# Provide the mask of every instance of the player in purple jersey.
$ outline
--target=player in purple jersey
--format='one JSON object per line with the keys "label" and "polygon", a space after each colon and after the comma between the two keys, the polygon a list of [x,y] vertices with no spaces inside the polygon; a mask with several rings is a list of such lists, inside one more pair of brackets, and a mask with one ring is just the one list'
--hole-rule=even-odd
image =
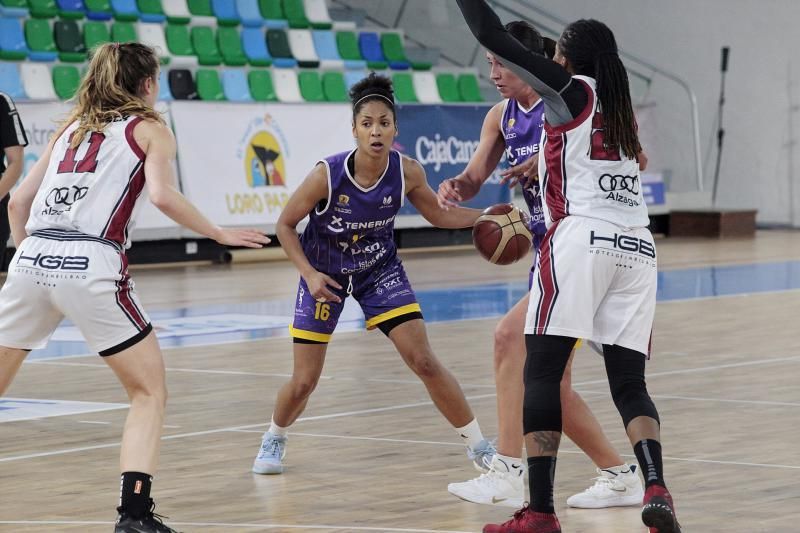
{"label": "player in purple jersey", "polygon": [[[30,349],[43,347],[65,315],[79,328],[90,348],[100,354],[125,388],[131,403],[123,431],[120,454],[120,501],[115,533],[174,533],[153,511],[155,505],[150,497],[152,477],[157,467],[167,393],[163,358],[152,325],[140,306],[127,269],[124,232],[108,232],[93,223],[97,213],[109,213],[119,228],[127,228],[144,183],[153,204],[177,223],[226,245],[259,248],[270,240],[256,230],[225,230],[208,221],[177,189],[173,167],[176,149],[174,136],[154,107],[159,93],[159,58],[151,48],[138,43],[108,43],[96,47],[77,92],[75,107],[11,198],[9,210],[13,237],[17,248],[0,295],[0,395],[7,389]],[[56,186],[62,190],[83,190],[83,194],[69,197],[70,206],[55,213],[45,208]]]}
{"label": "player in purple jersey", "polygon": [[[294,370],[291,379],[279,390],[270,425],[253,465],[253,472],[261,474],[282,474],[288,428],[303,411],[322,371],[327,347],[347,297],[352,296],[360,305],[365,315],[367,329],[378,328],[392,341],[405,362],[423,381],[433,402],[462,438],[476,467],[485,472],[494,452],[493,446],[485,439],[456,379],[438,360],[430,348],[420,308],[397,253],[393,237],[394,219],[406,197],[429,222],[437,227],[460,228],[471,227],[480,214],[480,210],[460,208],[446,210],[439,207],[434,191],[428,185],[423,167],[415,160],[400,154],[391,148],[397,129],[392,85],[390,79],[373,73],[352,87],[350,94],[353,104],[353,134],[358,147],[354,150],[334,155],[319,162],[289,200],[277,223],[277,234],[282,246],[301,274],[291,332],[293,338]],[[297,236],[296,225],[308,215],[310,219],[301,239]]]}
{"label": "player in purple jersey", "polygon": [[[444,207],[452,207],[475,196],[481,186],[490,177],[505,152],[507,162],[515,168],[502,174],[513,186],[518,179],[531,215],[531,225],[536,253],[546,230],[542,210],[537,167],[540,140],[544,121],[544,106],[537,93],[504,65],[495,55],[487,51],[491,79],[505,100],[493,106],[486,116],[477,150],[464,171],[456,177],[443,181],[438,190],[439,203]],[[524,330],[529,298],[527,293],[500,321],[495,329],[494,360],[499,435],[496,445],[497,451],[489,472],[467,482],[450,484],[448,490],[460,498],[478,503],[521,507],[525,494],[523,479],[526,465],[521,459],[523,437],[521,424],[524,387],[521,379],[526,355]],[[600,425],[584,400],[571,386],[571,358],[561,382],[563,419],[565,433],[597,464],[599,476],[589,489],[568,498],[567,504],[574,507],[599,508],[642,504],[643,488],[634,467],[627,465],[604,434]],[[545,54],[543,37],[527,22],[517,21],[506,24],[509,33],[534,53]]]}

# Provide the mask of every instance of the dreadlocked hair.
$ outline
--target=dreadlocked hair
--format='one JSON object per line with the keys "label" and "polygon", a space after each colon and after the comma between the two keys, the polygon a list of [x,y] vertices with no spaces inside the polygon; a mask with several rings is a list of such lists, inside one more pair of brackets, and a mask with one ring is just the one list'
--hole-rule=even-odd
{"label": "dreadlocked hair", "polygon": [[144,80],[158,76],[159,61],[153,49],[140,43],[129,42],[127,43],[105,43],[98,46],[93,50],[89,65],[74,98],[75,106],[66,120],[65,125],[77,121],[79,124],[70,140],[70,147],[75,149],[89,132],[100,132],[111,122],[133,115],[165,123],[161,115],[145,102],[139,94]]}
{"label": "dreadlocked hair", "polygon": [[591,77],[596,80],[596,91],[600,102],[603,118],[605,143],[607,147],[618,147],[625,156],[634,159],[641,150],[630,94],[627,72],[619,56],[617,44],[612,31],[602,22],[592,19],[582,19],[570,24],[564,31],[558,43],[559,49],[572,66],[575,74]]}

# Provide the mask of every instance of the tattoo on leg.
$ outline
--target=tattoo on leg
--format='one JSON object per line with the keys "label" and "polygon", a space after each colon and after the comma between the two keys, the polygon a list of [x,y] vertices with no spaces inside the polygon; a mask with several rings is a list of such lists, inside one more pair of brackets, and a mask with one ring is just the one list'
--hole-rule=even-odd
{"label": "tattoo on leg", "polygon": [[557,455],[560,442],[561,434],[560,432],[550,431],[539,431],[531,433],[531,438],[536,447],[538,447],[538,454],[533,450],[528,450],[528,455]]}

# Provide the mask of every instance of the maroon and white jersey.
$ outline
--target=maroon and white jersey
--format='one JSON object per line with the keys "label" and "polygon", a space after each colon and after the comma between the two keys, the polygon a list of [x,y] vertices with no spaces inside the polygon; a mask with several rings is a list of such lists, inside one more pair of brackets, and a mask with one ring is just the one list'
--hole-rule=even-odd
{"label": "maroon and white jersey", "polygon": [[77,126],[76,122],[67,127],[55,143],[43,181],[32,204],[30,216],[26,225],[26,232],[30,235],[37,231],[52,229],[75,231],[87,235],[115,242],[126,248],[130,246],[130,234],[137,210],[139,197],[145,186],[144,164],[145,154],[133,139],[133,128],[143,119],[131,116],[108,124],[102,132],[90,132],[76,149],[69,148],[69,141]]}
{"label": "maroon and white jersey", "polygon": [[649,223],[648,214],[641,188],[638,160],[626,158],[617,148],[607,149],[604,145],[602,110],[595,90],[596,84],[594,79],[586,76],[572,76],[582,83],[590,99],[582,113],[569,122],[559,125],[552,125],[546,121],[544,128],[544,144],[539,162],[539,175],[543,177],[542,182],[544,214],[547,226],[567,216],[576,215],[608,221],[623,228],[638,228],[647,227]]}

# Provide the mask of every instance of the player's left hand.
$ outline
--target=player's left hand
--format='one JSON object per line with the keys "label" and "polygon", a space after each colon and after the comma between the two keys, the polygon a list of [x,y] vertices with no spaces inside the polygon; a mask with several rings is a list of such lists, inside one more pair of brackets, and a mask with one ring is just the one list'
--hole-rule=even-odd
{"label": "player's left hand", "polygon": [[216,239],[221,244],[229,246],[239,246],[253,248],[261,248],[272,241],[263,233],[256,229],[222,229]]}
{"label": "player's left hand", "polygon": [[508,184],[509,188],[515,187],[518,183],[524,186],[532,179],[538,179],[538,165],[539,155],[537,154],[517,165],[501,172],[501,183]]}

